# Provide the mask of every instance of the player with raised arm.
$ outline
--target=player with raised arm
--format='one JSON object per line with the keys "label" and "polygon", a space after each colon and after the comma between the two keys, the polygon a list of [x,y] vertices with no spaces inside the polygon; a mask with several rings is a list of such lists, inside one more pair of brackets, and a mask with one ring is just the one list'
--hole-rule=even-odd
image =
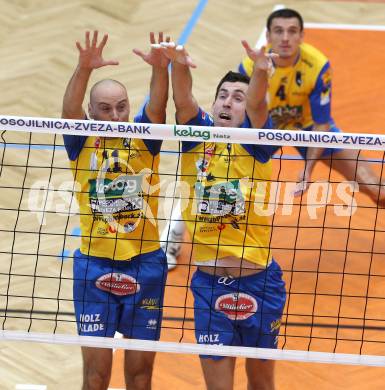
{"label": "player with raised arm", "polygon": [[[123,138],[65,135],[64,142],[78,189],[76,193],[80,209],[81,247],[74,254],[74,304],[79,335],[113,337],[117,330],[127,338],[157,340],[160,335],[164,289],[167,272],[164,253],[159,247],[158,228],[156,218],[158,206],[157,193],[151,195],[150,187],[159,183],[158,170],[161,141]],[[130,106],[125,86],[116,80],[106,79],[96,82],[91,89],[87,115],[83,107],[86,90],[92,73],[98,68],[118,64],[118,62],[104,60],[103,53],[108,38],[106,34],[98,43],[98,31],[86,32],[84,45],[76,43],[79,53],[78,64],[65,92],[63,103],[63,118],[121,122],[129,122]],[[168,96],[168,61],[162,53],[159,44],[163,39],[163,33],[159,34],[157,43],[152,32],[150,38],[151,48],[148,54],[135,50],[136,54],[152,67],[152,74],[149,101],[134,121],[141,123],[164,123]],[[108,389],[112,364],[112,349],[82,347],[83,367],[83,389]],[[155,352],[125,351],[125,370],[126,389],[150,389]],[[147,302],[152,302],[151,311]]]}
{"label": "player with raised arm", "polygon": [[[272,170],[271,155],[276,148],[262,145],[219,143],[198,141],[182,143],[181,179],[189,184],[190,196],[186,204],[182,204],[183,216],[192,241],[192,261],[199,267],[192,278],[191,287],[194,297],[195,336],[198,343],[254,347],[277,348],[278,333],[286,295],[281,269],[272,257],[270,246],[271,228],[269,218],[263,215],[264,197],[261,198],[260,185],[269,189]],[[234,72],[228,72],[218,84],[212,109],[212,116],[199,107],[192,93],[192,76],[189,68],[196,66],[183,47],[166,46],[165,50],[172,63],[172,86],[178,124],[188,125],[255,128],[270,128],[266,97],[268,74],[272,55],[250,48],[246,41],[242,41],[247,53],[256,62],[251,78]],[[207,389],[233,389],[235,357],[200,356]],[[274,361],[264,361],[257,359],[246,359],[246,369],[249,389],[274,389]]]}

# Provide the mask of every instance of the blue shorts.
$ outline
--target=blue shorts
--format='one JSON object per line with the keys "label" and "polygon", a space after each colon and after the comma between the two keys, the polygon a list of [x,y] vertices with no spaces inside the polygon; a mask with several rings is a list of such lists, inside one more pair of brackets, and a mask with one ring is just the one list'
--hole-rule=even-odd
{"label": "blue shorts", "polygon": [[125,337],[148,340],[158,340],[160,336],[163,300],[167,273],[167,263],[165,255],[162,249],[136,256],[129,261],[120,261],[88,256],[81,253],[79,249],[75,251],[73,268],[74,282],[73,288],[75,312],[79,335],[113,337],[116,331],[122,333]]}
{"label": "blue shorts", "polygon": [[[198,344],[213,344],[233,346],[259,347],[264,348],[277,348],[279,330],[286,299],[285,283],[282,278],[282,272],[279,265],[274,260],[267,269],[256,274],[239,278],[222,277],[214,276],[198,270],[194,273],[191,284],[194,300],[195,334]],[[200,356],[217,360],[223,358],[219,356]]]}
{"label": "blue shorts", "polygon": [[[331,148],[325,148],[321,157],[328,157],[333,153],[341,151],[343,149]],[[307,149],[309,148],[305,147],[298,147],[300,146],[296,147],[296,148],[304,160],[305,158],[306,160]],[[337,128],[333,120],[331,120],[329,124],[330,124],[330,132],[340,133],[342,131],[338,128]],[[310,128],[305,128],[302,130],[307,131],[312,131],[312,127],[308,127]]]}

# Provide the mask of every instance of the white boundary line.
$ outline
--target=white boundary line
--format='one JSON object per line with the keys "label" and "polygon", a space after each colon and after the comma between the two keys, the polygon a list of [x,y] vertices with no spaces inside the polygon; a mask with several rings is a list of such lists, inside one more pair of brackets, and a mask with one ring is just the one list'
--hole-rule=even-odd
{"label": "white boundary line", "polygon": [[349,30],[372,31],[385,31],[385,26],[383,25],[369,25],[349,24],[345,24],[323,23],[313,23],[309,22],[311,23],[304,23],[305,30],[306,29],[320,29]]}
{"label": "white boundary line", "polygon": [[0,340],[46,343],[54,344],[77,345],[102,348],[118,348],[142,351],[148,351],[189,354],[196,354],[253,358],[275,360],[285,360],[318,363],[326,363],[356,365],[376,366],[381,367],[385,367],[385,357],[381,356],[319,352],[258,348],[216,345],[205,345],[197,344],[141,340],[127,339],[119,339],[88,336],[80,336],[59,334],[31,333],[26,332],[2,330],[0,333]]}

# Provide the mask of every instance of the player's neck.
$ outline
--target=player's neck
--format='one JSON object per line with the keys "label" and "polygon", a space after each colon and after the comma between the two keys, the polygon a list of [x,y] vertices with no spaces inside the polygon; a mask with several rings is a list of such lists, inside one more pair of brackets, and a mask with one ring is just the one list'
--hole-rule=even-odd
{"label": "player's neck", "polygon": [[283,57],[275,58],[274,61],[274,65],[277,67],[289,67],[294,66],[297,62],[299,58],[300,52],[298,51],[297,53],[292,56],[288,57]]}

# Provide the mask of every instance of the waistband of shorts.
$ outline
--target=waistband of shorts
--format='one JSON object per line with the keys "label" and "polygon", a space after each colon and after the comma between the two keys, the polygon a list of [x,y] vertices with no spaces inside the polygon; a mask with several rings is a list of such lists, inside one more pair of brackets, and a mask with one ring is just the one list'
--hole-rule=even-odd
{"label": "waistband of shorts", "polygon": [[276,268],[280,271],[280,267],[278,263],[273,259],[272,260],[269,265],[265,268],[260,270],[256,270],[256,272],[247,276],[235,277],[220,275],[214,275],[203,271],[198,268],[197,269],[195,273],[201,277],[203,277],[212,281],[213,280],[218,280],[222,278],[227,277],[231,278],[235,280],[243,281],[247,281],[248,279],[252,279],[256,277],[265,277],[264,275],[269,271],[275,270],[273,269]]}
{"label": "waistband of shorts", "polygon": [[128,258],[124,260],[119,260],[108,258],[102,257],[92,256],[85,254],[80,251],[80,247],[74,251],[73,257],[78,259],[79,260],[91,260],[107,262],[111,262],[115,264],[124,264],[131,263],[131,262],[139,260],[141,257],[145,256],[149,256],[156,255],[161,252],[163,252],[164,251],[160,248],[153,251],[139,254],[130,258]]}

